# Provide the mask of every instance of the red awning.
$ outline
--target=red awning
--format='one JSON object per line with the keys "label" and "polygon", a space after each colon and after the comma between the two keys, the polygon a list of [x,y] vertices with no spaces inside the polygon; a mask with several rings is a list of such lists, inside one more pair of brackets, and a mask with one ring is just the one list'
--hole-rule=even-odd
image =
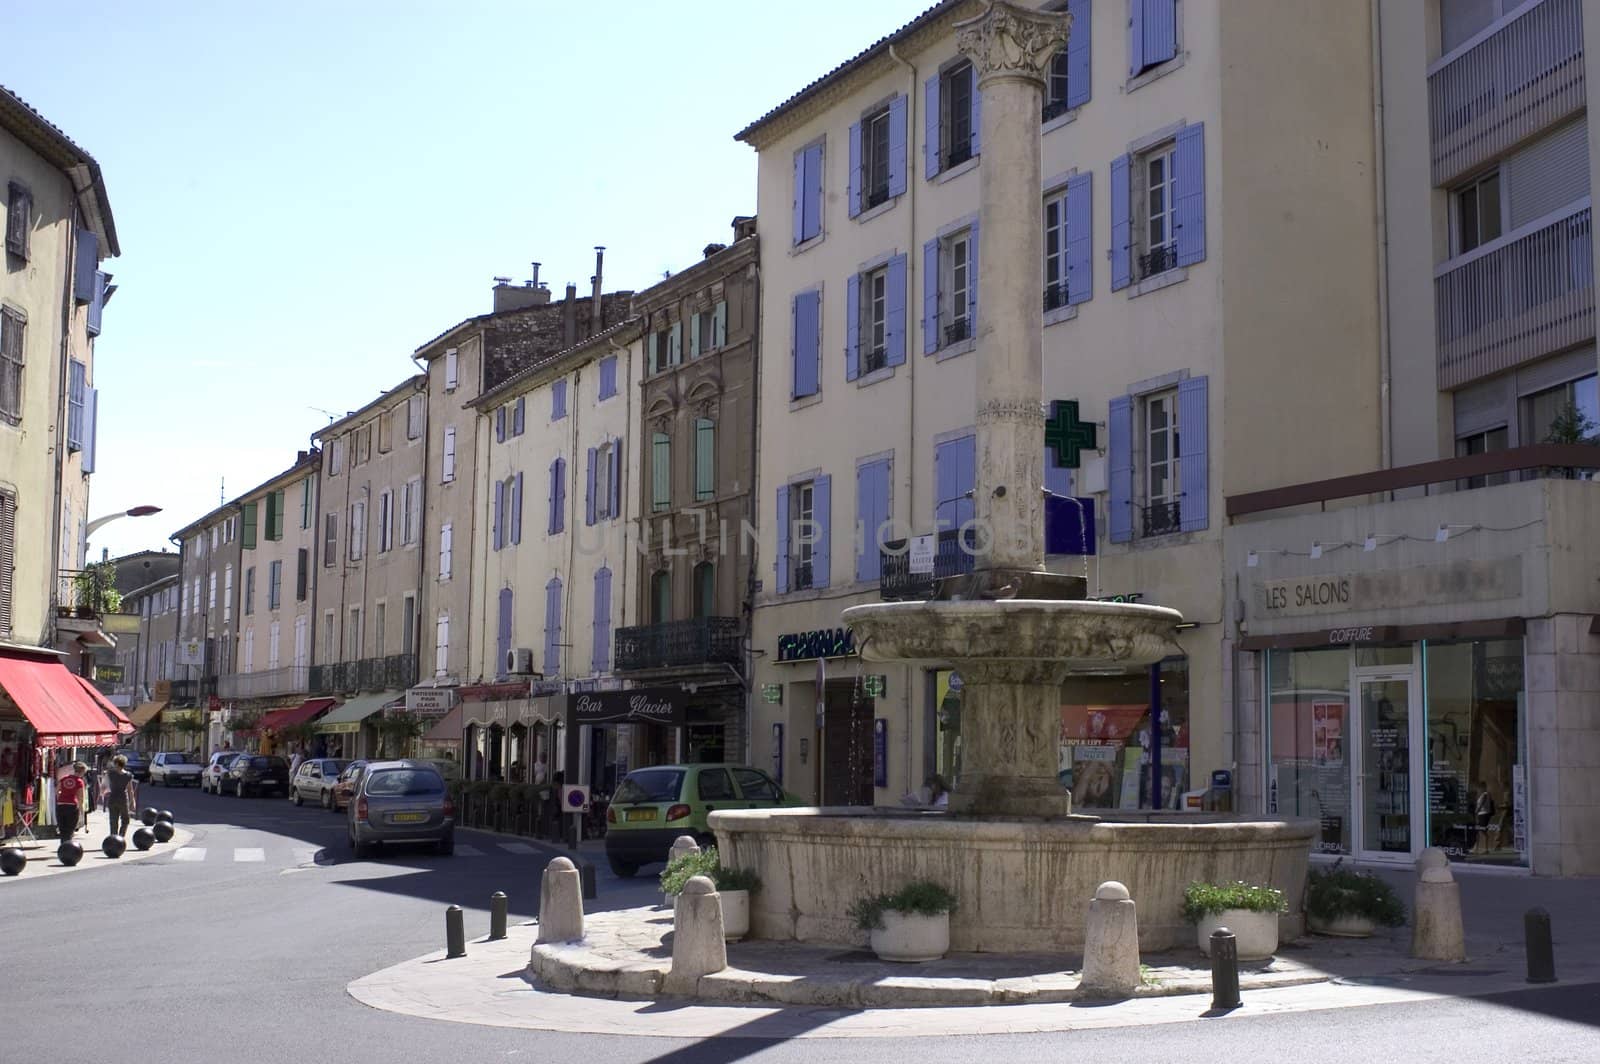
{"label": "red awning", "polygon": [[336,698],[312,698],[296,707],[274,711],[263,716],[257,727],[257,732],[280,731],[285,728],[308,722],[337,703]]}
{"label": "red awning", "polygon": [[89,680],[79,675],[73,674],[91,698],[113,721],[120,736],[132,735],[136,729],[124,711],[110,702]]}
{"label": "red awning", "polygon": [[0,685],[37,732],[36,746],[51,747],[114,745],[117,740],[117,728],[98,703],[87,694],[77,678],[56,660],[0,655]]}

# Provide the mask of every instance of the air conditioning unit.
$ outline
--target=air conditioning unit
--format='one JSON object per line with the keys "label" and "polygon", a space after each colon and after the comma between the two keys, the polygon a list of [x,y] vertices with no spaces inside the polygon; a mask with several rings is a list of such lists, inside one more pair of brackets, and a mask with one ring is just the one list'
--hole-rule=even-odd
{"label": "air conditioning unit", "polygon": [[534,673],[533,656],[532,648],[514,648],[506,651],[505,672],[509,675],[528,675]]}

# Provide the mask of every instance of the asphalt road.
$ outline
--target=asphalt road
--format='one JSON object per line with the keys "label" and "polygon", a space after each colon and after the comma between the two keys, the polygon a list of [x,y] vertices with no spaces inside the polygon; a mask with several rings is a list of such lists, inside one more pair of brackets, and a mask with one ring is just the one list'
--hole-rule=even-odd
{"label": "asphalt road", "polygon": [[[0,1062],[51,1059],[207,1064],[222,1061],[374,1062],[528,1060],[713,1064],[750,1060],[828,1062],[1063,1060],[1320,1062],[1403,1058],[1410,1062],[1600,1062],[1600,985],[1556,986],[1486,998],[1262,1016],[1239,1013],[1192,1023],[1021,1036],[890,1041],[881,1039],[774,1041],[758,1037],[726,1037],[706,1042],[553,1034],[416,1019],[373,1010],[350,999],[344,987],[358,977],[442,946],[444,906],[463,904],[470,938],[486,931],[488,897],[497,888],[509,894],[513,921],[537,914],[537,878],[550,851],[512,852],[494,836],[462,831],[454,858],[406,851],[357,862],[346,848],[342,816],[273,799],[238,799],[146,788],[142,797],[171,809],[196,836],[186,851],[111,868],[6,883],[0,893]],[[654,896],[651,876],[621,882],[600,868],[600,906],[642,905]]]}

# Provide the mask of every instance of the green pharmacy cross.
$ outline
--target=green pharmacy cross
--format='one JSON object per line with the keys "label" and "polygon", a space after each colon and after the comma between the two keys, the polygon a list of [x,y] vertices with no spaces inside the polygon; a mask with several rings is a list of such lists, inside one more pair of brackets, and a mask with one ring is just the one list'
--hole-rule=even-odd
{"label": "green pharmacy cross", "polygon": [[1079,406],[1077,400],[1056,400],[1051,402],[1051,413],[1045,424],[1045,445],[1053,450],[1057,467],[1065,469],[1076,469],[1080,467],[1080,457],[1082,450],[1097,450],[1097,430],[1094,422],[1083,422],[1079,420]]}

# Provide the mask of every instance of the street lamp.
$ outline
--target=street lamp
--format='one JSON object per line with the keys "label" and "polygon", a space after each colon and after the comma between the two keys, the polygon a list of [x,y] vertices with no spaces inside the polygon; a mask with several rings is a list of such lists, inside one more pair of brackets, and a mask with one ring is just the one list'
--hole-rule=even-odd
{"label": "street lamp", "polygon": [[150,505],[138,505],[123,512],[102,516],[91,521],[86,525],[85,540],[97,530],[107,524],[123,517],[141,517],[148,516],[162,512],[162,507]]}

